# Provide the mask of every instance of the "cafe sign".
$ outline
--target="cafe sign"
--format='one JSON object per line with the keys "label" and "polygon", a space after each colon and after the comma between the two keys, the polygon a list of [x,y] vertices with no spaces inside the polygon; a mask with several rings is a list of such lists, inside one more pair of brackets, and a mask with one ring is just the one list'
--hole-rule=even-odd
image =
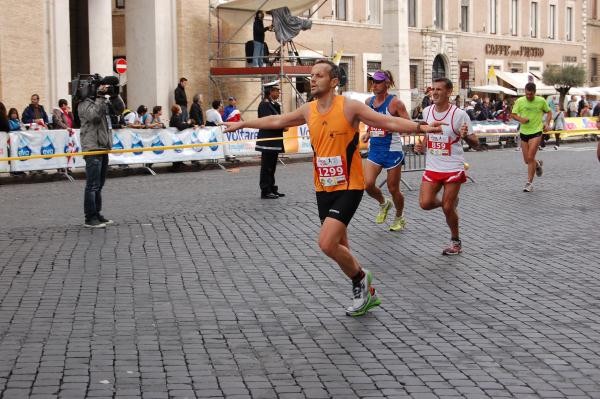
{"label": "cafe sign", "polygon": [[540,47],[536,47],[520,46],[516,48],[508,45],[485,44],[485,55],[495,55],[516,57],[539,58],[544,56],[544,49]]}

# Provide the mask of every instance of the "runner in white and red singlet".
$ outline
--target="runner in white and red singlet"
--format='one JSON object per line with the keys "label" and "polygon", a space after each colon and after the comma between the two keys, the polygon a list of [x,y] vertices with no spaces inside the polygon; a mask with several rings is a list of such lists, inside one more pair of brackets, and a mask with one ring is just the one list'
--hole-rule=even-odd
{"label": "runner in white and red singlet", "polygon": [[[433,81],[433,104],[423,110],[424,122],[431,123],[435,121],[443,122],[442,133],[426,134],[426,169],[423,175],[419,199],[421,208],[428,211],[442,206],[451,234],[451,244],[443,250],[442,255],[456,255],[462,252],[461,242],[459,235],[459,217],[456,209],[460,187],[466,180],[464,162],[463,139],[474,147],[478,146],[477,136],[473,134],[470,119],[466,113],[449,102],[453,88],[453,83],[448,78],[438,78]],[[417,147],[417,151],[422,152],[424,144],[420,143]],[[438,192],[443,188],[442,198],[438,198]]]}

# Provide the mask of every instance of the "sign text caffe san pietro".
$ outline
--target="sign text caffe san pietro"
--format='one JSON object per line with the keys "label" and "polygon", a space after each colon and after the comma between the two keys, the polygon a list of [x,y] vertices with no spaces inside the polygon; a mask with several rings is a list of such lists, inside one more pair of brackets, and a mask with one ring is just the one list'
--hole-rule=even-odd
{"label": "sign text caffe san pietro", "polygon": [[508,45],[486,44],[485,47],[485,55],[494,55],[518,57],[536,58],[540,58],[544,56],[544,49],[540,47],[535,47],[523,46],[515,47]]}

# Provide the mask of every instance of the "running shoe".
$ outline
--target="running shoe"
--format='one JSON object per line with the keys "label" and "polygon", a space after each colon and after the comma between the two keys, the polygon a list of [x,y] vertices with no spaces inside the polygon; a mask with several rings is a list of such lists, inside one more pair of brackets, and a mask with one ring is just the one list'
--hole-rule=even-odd
{"label": "running shoe", "polygon": [[383,204],[380,204],[380,208],[379,212],[376,217],[376,220],[375,220],[377,224],[380,224],[384,222],[387,216],[389,210],[393,204],[392,203],[389,199],[385,199]]}
{"label": "running shoe", "polygon": [[541,177],[543,173],[543,167],[542,169],[543,163],[543,161],[538,159],[535,172],[536,174],[536,176]]}
{"label": "running shoe", "polygon": [[370,288],[371,297],[371,301],[369,305],[369,309],[380,305],[381,304],[381,300],[378,296],[376,290],[372,285]]}
{"label": "running shoe", "polygon": [[405,225],[406,225],[406,221],[403,216],[398,216],[400,217],[395,217],[395,218],[392,224],[390,225],[389,230],[392,231],[398,231],[404,229]]}
{"label": "running shoe", "polygon": [[370,288],[372,280],[372,275],[370,271],[363,269],[365,275],[358,285],[353,285],[352,289],[353,297],[353,301],[351,306],[346,309],[346,314],[349,316],[355,317],[364,315],[369,309],[372,302],[372,298]]}
{"label": "running shoe", "polygon": [[533,187],[532,183],[528,182],[527,182],[524,187],[523,190],[525,192],[531,192],[533,191]]}
{"label": "running shoe", "polygon": [[457,255],[461,253],[462,251],[461,241],[459,240],[451,240],[451,242],[449,246],[443,250],[442,254],[445,255]]}

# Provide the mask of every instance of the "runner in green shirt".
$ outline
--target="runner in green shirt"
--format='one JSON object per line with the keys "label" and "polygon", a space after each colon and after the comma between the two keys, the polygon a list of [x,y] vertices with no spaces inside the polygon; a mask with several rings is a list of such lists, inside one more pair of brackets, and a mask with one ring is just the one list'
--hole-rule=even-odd
{"label": "runner in green shirt", "polygon": [[[530,192],[534,189],[532,184],[534,175],[541,176],[543,172],[541,160],[536,160],[537,151],[542,139],[542,134],[549,129],[550,123],[552,119],[552,113],[546,101],[541,97],[535,95],[536,91],[536,87],[534,83],[527,83],[525,87],[525,97],[520,97],[513,105],[511,117],[520,123],[520,130],[521,146],[523,158],[528,167],[528,180],[523,190],[525,192]],[[546,115],[545,122],[543,118],[544,113]]]}

